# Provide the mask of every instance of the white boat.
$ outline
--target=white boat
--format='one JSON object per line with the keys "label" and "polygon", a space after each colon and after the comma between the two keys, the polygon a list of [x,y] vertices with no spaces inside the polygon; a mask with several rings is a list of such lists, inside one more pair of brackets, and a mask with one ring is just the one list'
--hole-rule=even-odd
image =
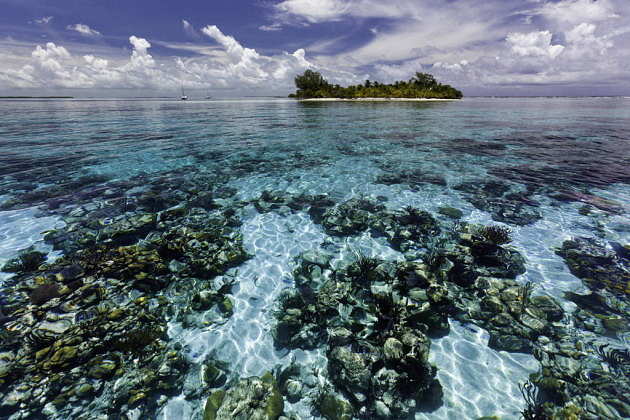
{"label": "white boat", "polygon": [[182,87],[182,95],[180,99],[183,101],[184,101],[188,100],[188,96],[185,93],[183,86]]}

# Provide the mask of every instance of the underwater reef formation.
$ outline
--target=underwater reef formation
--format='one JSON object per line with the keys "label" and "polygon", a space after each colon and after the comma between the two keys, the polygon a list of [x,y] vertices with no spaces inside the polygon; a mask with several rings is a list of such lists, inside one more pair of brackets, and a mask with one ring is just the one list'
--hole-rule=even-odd
{"label": "underwater reef formation", "polygon": [[615,243],[611,243],[608,247],[605,242],[591,238],[576,238],[564,242],[561,248],[556,251],[558,255],[564,258],[569,268],[574,275],[582,279],[591,289],[596,290],[606,289],[614,294],[625,295],[630,294],[630,247]]}
{"label": "underwater reef formation", "polygon": [[578,308],[574,313],[574,320],[581,329],[605,336],[618,336],[630,330],[630,304],[627,298],[630,291],[630,253],[628,245],[624,246],[614,242],[608,243],[600,239],[588,238],[574,238],[563,243],[556,253],[564,258],[572,273],[583,280],[585,284],[590,290],[589,294],[566,293],[566,298],[576,304]]}
{"label": "underwater reef formation", "polygon": [[188,204],[155,213],[127,212],[100,225],[95,235],[90,235],[90,217],[46,236],[48,240],[67,254],[49,264],[36,251],[28,250],[5,265],[4,270],[18,274],[12,280],[12,292],[3,306],[2,343],[0,347],[0,417],[15,419],[40,418],[93,418],[100,415],[125,418],[152,417],[168,398],[181,392],[190,363],[181,351],[181,346],[169,340],[166,332],[167,322],[175,320],[187,325],[198,320],[190,314],[196,311],[215,311],[214,322],[220,323],[233,314],[229,295],[234,279],[219,276],[249,258],[243,247],[239,230],[240,222],[230,211],[208,211],[199,197]]}
{"label": "underwater reef formation", "polygon": [[259,378],[255,377],[241,379],[226,390],[217,390],[208,397],[205,407],[203,420],[277,420],[283,412],[284,402],[277,383],[271,372],[268,372]]}
{"label": "underwater reef formation", "polygon": [[[306,402],[326,419],[379,418],[405,418],[418,410],[431,411],[441,404],[442,390],[429,359],[432,339],[448,333],[450,320],[477,325],[490,333],[489,347],[502,351],[532,353],[542,367],[522,388],[526,403],[524,418],[621,418],[630,416],[630,354],[605,340],[626,333],[630,319],[628,303],[628,246],[580,237],[564,243],[557,252],[592,291],[590,295],[566,294],[579,308],[569,315],[555,300],[538,292],[526,278],[524,258],[510,245],[511,231],[503,226],[479,226],[457,221],[463,216],[458,209],[442,207],[436,215],[411,207],[388,210],[385,197],[358,197],[338,203],[328,196],[265,191],[254,199],[239,202],[234,188],[226,187],[227,175],[202,173],[191,176],[183,171],[174,171],[139,188],[145,177],[94,187],[102,179],[82,180],[77,194],[61,191],[48,201],[45,194],[5,202],[8,208],[17,208],[37,199],[62,217],[67,226],[47,232],[45,241],[65,255],[50,263],[43,252],[29,248],[2,268],[16,275],[6,286],[0,324],[0,416],[13,420],[32,418],[89,418],[100,415],[150,418],[173,396],[183,394],[192,401],[205,400],[202,410],[207,419],[227,418],[298,419],[284,404]],[[249,258],[242,245],[240,209],[250,205],[259,212],[304,212],[335,240],[369,232],[402,253],[405,261],[386,261],[357,254],[354,262],[340,266],[327,251],[303,253],[297,260],[293,276],[296,288],[285,291],[279,301],[273,335],[276,346],[283,348],[323,349],[329,369],[314,374],[294,365],[257,378],[243,378],[217,360],[209,359],[200,365],[189,362],[182,347],[167,337],[167,322],[178,322],[185,329],[225,323],[235,310],[230,294],[236,278],[226,272]],[[460,186],[465,195],[496,219],[523,226],[539,219],[531,191],[513,192],[507,184],[487,182]],[[253,157],[236,170],[247,172],[258,163]],[[433,182],[419,173],[404,183]],[[192,376],[201,378],[201,385],[189,381]]]}
{"label": "underwater reef formation", "polygon": [[376,179],[375,183],[378,184],[389,185],[404,184],[409,186],[413,190],[418,190],[421,184],[432,184],[442,186],[446,186],[447,182],[445,178],[440,175],[430,173],[420,170],[398,172],[396,169],[387,165],[379,165],[386,173],[379,175]]}
{"label": "underwater reef formation", "polygon": [[467,201],[480,210],[485,211],[491,214],[493,219],[497,221],[522,226],[528,225],[534,223],[542,218],[539,211],[535,208],[539,205],[531,197],[534,191],[530,190],[518,192],[511,191],[509,184],[497,181],[489,181],[485,182],[470,182],[459,184],[453,189],[463,192]]}
{"label": "underwater reef formation", "polygon": [[[484,228],[464,225],[458,233],[459,239],[443,249],[443,253],[426,255],[425,262],[387,262],[359,255],[355,262],[342,269],[334,269],[329,255],[308,253],[300,257],[294,275],[296,289],[286,291],[280,299],[274,336],[277,346],[292,348],[310,348],[325,346],[328,360],[330,380],[353,407],[352,412],[363,418],[405,418],[421,406],[440,406],[441,388],[435,378],[436,368],[428,363],[431,337],[448,333],[448,317],[477,323],[489,329],[495,338],[491,344],[500,349],[515,351],[532,351],[528,340],[554,329],[550,324],[562,318],[563,312],[552,300],[544,298],[534,301],[526,294],[527,307],[521,303],[524,294],[515,282],[509,280],[524,271],[522,258],[515,252],[487,239]],[[379,218],[381,230],[390,232],[389,241],[395,244],[427,241],[431,235],[437,235],[441,230],[430,214],[409,208]],[[344,221],[345,226],[365,226],[364,203],[352,201],[344,203],[346,217],[358,219],[351,222]],[[479,304],[480,294],[488,295],[486,301]],[[513,292],[503,293],[510,286]]]}
{"label": "underwater reef formation", "polygon": [[[521,389],[528,404],[522,415],[526,418],[621,418],[628,415],[628,353],[602,344],[596,339],[586,346],[571,325],[571,318],[555,300],[545,295],[533,295],[532,283],[518,283],[514,279],[525,272],[523,257],[507,245],[511,240],[509,230],[503,227],[462,224],[439,226],[430,215],[410,208],[392,212],[369,206],[359,200],[352,200],[339,206],[343,211],[331,213],[348,234],[367,228],[373,215],[386,226],[391,244],[413,243],[419,249],[430,248],[419,261],[387,262],[357,254],[356,261],[340,268],[332,262],[333,257],[324,251],[303,253],[297,260],[293,275],[296,288],[285,291],[279,300],[273,334],[277,346],[287,348],[324,348],[328,360],[327,387],[323,387],[312,403],[315,410],[327,418],[405,418],[417,409],[440,406],[441,388],[435,377],[436,368],[428,363],[431,338],[449,333],[449,319],[480,326],[490,333],[489,346],[497,350],[531,353],[541,362],[541,370]],[[409,235],[409,216],[420,234]],[[326,413],[332,405],[341,411],[339,417]]]}
{"label": "underwater reef formation", "polygon": [[329,374],[331,381],[351,399],[357,413],[383,417],[408,415],[415,409],[417,400],[431,391],[439,396],[439,386],[435,380],[435,368],[428,363],[430,342],[426,335],[429,327],[424,323],[420,306],[404,309],[397,301],[402,297],[396,280],[394,264],[363,257],[343,271],[333,270],[325,260],[318,262],[303,260],[295,273],[297,290],[289,290],[282,296],[274,336],[278,345],[291,348],[311,348],[328,343],[326,352],[329,362]]}

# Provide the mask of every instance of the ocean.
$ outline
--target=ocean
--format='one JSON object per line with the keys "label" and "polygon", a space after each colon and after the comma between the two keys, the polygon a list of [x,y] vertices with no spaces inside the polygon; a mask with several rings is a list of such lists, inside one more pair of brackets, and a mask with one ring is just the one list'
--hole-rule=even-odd
{"label": "ocean", "polygon": [[[159,100],[0,100],[0,268],[3,341],[0,351],[0,418],[88,418],[169,419],[224,418],[230,399],[248,401],[248,408],[229,409],[234,418],[250,418],[259,403],[270,418],[309,419],[375,418],[474,419],[492,415],[502,419],[533,418],[531,413],[577,413],[584,418],[622,418],[630,416],[630,305],[630,102],[623,98],[468,98],[454,102],[308,102],[263,98],[180,102]],[[222,395],[216,409],[206,407],[207,397]],[[264,395],[250,395],[256,385]]]}

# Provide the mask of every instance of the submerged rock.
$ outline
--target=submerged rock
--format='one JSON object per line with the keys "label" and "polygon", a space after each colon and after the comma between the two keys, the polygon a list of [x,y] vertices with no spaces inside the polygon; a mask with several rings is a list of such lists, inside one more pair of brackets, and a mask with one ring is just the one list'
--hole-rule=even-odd
{"label": "submerged rock", "polygon": [[608,247],[605,242],[592,238],[574,238],[563,243],[562,247],[555,252],[565,260],[572,274],[582,279],[594,291],[606,289],[615,294],[626,295],[630,294],[630,260],[621,247]]}
{"label": "submerged rock", "polygon": [[500,181],[488,181],[486,182],[470,182],[461,184],[454,187],[454,189],[461,191],[465,194],[464,196],[472,205],[481,210],[490,213],[493,219],[497,221],[522,226],[534,223],[542,218],[539,211],[535,208],[539,205],[530,198],[532,191],[520,192],[511,192],[511,186]]}
{"label": "submerged rock", "polygon": [[326,211],[322,217],[322,224],[329,235],[338,236],[345,236],[355,234],[365,230],[370,226],[374,213],[384,210],[384,206],[375,200],[368,198],[356,198],[343,203]]}
{"label": "submerged rock", "polygon": [[19,256],[10,260],[2,267],[0,271],[15,273],[22,273],[34,271],[42,264],[46,261],[46,254],[31,248],[21,251]]}
{"label": "submerged rock", "polygon": [[255,377],[240,380],[225,391],[221,390],[215,392],[207,399],[204,412],[204,420],[277,420],[284,410],[284,402],[276,381],[270,372],[259,378]]}
{"label": "submerged rock", "polygon": [[316,408],[325,419],[330,420],[353,420],[354,412],[352,406],[349,402],[337,397],[330,393],[323,393],[317,400],[315,404]]}
{"label": "submerged rock", "polygon": [[451,207],[441,207],[438,209],[438,213],[448,217],[452,219],[460,219],[463,217],[463,213],[461,210]]}

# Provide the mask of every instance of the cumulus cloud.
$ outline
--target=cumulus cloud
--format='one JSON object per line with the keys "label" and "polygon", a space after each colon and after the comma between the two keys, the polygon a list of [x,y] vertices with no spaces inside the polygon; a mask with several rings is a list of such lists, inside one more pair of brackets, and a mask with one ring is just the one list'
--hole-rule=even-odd
{"label": "cumulus cloud", "polygon": [[58,46],[51,42],[48,42],[44,48],[38,45],[32,54],[32,56],[42,68],[52,71],[60,70],[62,67],[59,61],[70,57],[70,53],[62,46]]}
{"label": "cumulus cloud", "polygon": [[154,60],[148,52],[151,44],[144,39],[133,36],[129,40],[133,48],[132,54],[128,61],[113,65],[106,59],[97,57],[93,55],[73,56],[65,47],[49,42],[45,46],[37,45],[31,56],[31,61],[20,68],[7,70],[0,79],[0,84],[4,83],[11,87],[47,88],[51,87],[66,88],[80,88],[139,87],[149,87],[164,83],[173,83],[173,77],[165,74],[156,68]]}
{"label": "cumulus cloud", "polygon": [[84,36],[91,37],[97,37],[101,36],[101,33],[89,27],[89,26],[85,24],[77,23],[79,24],[69,25],[65,29],[74,31]]}
{"label": "cumulus cloud", "polygon": [[575,58],[602,57],[606,55],[608,50],[614,46],[613,42],[606,36],[600,36],[596,35],[597,25],[589,23],[581,23],[565,33],[565,37],[569,47],[568,54]]}
{"label": "cumulus cloud", "polygon": [[511,49],[516,54],[522,56],[539,56],[555,58],[562,53],[565,47],[562,45],[552,45],[552,33],[548,31],[536,31],[538,32],[522,33],[509,33],[506,39]]}
{"label": "cumulus cloud", "polygon": [[182,83],[191,88],[229,88],[245,86],[257,88],[292,90],[294,76],[308,68],[323,70],[331,80],[344,81],[355,80],[353,74],[336,69],[330,70],[316,65],[308,60],[304,49],[298,49],[292,53],[285,52],[275,55],[264,55],[253,49],[245,47],[233,37],[225,34],[216,26],[210,25],[202,29],[202,33],[220,46],[210,55],[158,60],[150,54],[151,44],[147,39],[135,36],[130,36],[131,54],[125,59],[109,59],[90,54],[73,56],[65,47],[52,43],[36,46],[29,61],[16,68],[10,68],[0,73],[0,87],[121,88],[177,89]]}
{"label": "cumulus cloud", "polygon": [[147,54],[147,49],[151,48],[151,44],[147,40],[143,38],[139,38],[135,36],[130,36],[129,41],[134,48],[134,52],[136,53],[143,54]]}
{"label": "cumulus cloud", "polygon": [[[417,71],[431,72],[442,81],[464,88],[468,87],[521,86],[552,84],[577,86],[613,83],[630,86],[627,70],[630,65],[630,3],[626,0],[469,0],[455,2],[438,2],[426,0],[276,0],[270,9],[269,24],[260,26],[261,31],[279,30],[289,25],[297,25],[292,30],[329,22],[341,22],[348,30],[328,39],[316,39],[304,46],[291,43],[291,52],[264,53],[244,45],[212,24],[196,30],[189,21],[182,21],[183,29],[191,38],[194,31],[198,38],[193,42],[180,43],[153,41],[130,36],[131,53],[123,57],[111,47],[109,55],[96,50],[68,56],[58,51],[60,44],[40,46],[35,55],[29,55],[34,46],[21,55],[0,47],[0,86],[78,86],[176,88],[183,83],[191,88],[234,87],[278,89],[278,93],[291,91],[293,76],[307,68],[319,70],[333,83],[355,83],[368,78],[385,82],[410,78]],[[152,56],[151,44],[183,52],[181,58]],[[64,43],[68,55],[77,48]]]}
{"label": "cumulus cloud", "polygon": [[96,57],[92,55],[86,55],[82,57],[89,67],[95,70],[103,70],[107,68],[109,64],[108,60]]}
{"label": "cumulus cloud", "polygon": [[187,65],[189,71],[205,79],[214,80],[224,86],[229,86],[235,83],[250,86],[265,86],[287,90],[293,89],[293,77],[308,68],[323,71],[331,81],[340,81],[356,80],[354,74],[338,68],[330,69],[316,64],[307,60],[305,49],[298,49],[292,53],[285,52],[279,55],[265,56],[250,48],[244,47],[234,37],[224,34],[217,26],[209,25],[201,30],[204,34],[219,44],[225,52],[225,60],[221,66],[211,65],[207,62],[202,62],[191,60]]}

